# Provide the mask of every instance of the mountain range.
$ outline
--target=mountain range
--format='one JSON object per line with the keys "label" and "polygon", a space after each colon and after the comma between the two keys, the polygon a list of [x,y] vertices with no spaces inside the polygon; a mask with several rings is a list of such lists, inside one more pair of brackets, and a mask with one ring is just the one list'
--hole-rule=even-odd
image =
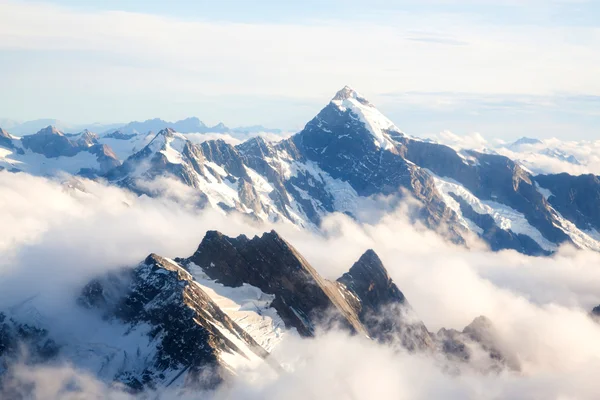
{"label": "mountain range", "polygon": [[[65,173],[119,187],[141,196],[158,196],[156,182],[163,181],[184,185],[194,196],[196,208],[209,207],[225,215],[234,214],[259,227],[275,222],[320,233],[324,219],[339,212],[358,221],[368,220],[370,210],[385,211],[385,205],[416,199],[418,206],[410,217],[460,246],[471,247],[476,236],[494,251],[510,249],[531,256],[549,256],[565,245],[600,251],[600,181],[596,175],[538,174],[499,152],[460,149],[407,135],[353,88],[343,87],[297,134],[274,141],[259,135],[237,144],[209,136],[204,141],[189,133],[231,133],[222,124],[210,128],[194,117],[173,123],[153,119],[97,134],[87,130],[70,134],[50,125],[32,134],[17,136],[0,128],[0,174],[59,176]],[[27,398],[27,387],[10,393],[11,368],[22,359],[25,346],[29,365],[48,365],[67,362],[109,385],[119,384],[129,392],[212,389],[226,383],[247,368],[265,364],[275,374],[286,374],[286,368],[271,353],[285,337],[312,338],[330,329],[387,345],[396,351],[433,356],[451,374],[476,364],[479,372],[521,371],[519,359],[500,344],[494,322],[481,315],[462,330],[443,328],[433,333],[419,317],[398,285],[394,282],[376,252],[365,247],[357,261],[335,280],[324,278],[294,246],[273,229],[259,236],[229,237],[217,231],[208,231],[193,253],[170,259],[154,252],[135,265],[123,265],[83,283],[67,315],[78,320],[76,325],[65,323],[62,317],[43,315],[43,297],[17,298],[12,306],[0,311],[0,386],[10,398]],[[524,138],[508,146],[513,151],[540,143]],[[85,194],[85,185],[72,185],[72,190]],[[390,232],[400,241],[404,232]],[[248,127],[244,134],[261,128]]]}
{"label": "mountain range", "polygon": [[[47,173],[59,170],[102,179],[140,194],[154,195],[145,183],[164,176],[172,177],[196,190],[199,204],[265,221],[283,221],[317,230],[323,218],[335,212],[344,213],[358,219],[366,201],[383,197],[401,199],[410,196],[419,200],[421,207],[415,217],[433,230],[444,226],[446,236],[457,243],[467,243],[470,236],[476,235],[488,243],[493,250],[512,249],[531,255],[551,254],[562,244],[569,243],[577,247],[600,250],[600,182],[595,175],[572,176],[567,174],[534,175],[520,164],[502,155],[455,149],[438,143],[414,138],[402,132],[371,103],[350,87],[344,87],[299,133],[274,143],[258,136],[235,146],[220,139],[194,143],[184,134],[169,127],[156,133],[141,134],[133,127],[98,136],[87,131],[77,134],[64,134],[54,128],[48,127],[35,134],[16,138],[3,130],[3,165],[7,170]],[[178,122],[180,130],[204,126],[197,118]]]}
{"label": "mountain range", "polygon": [[172,122],[166,121],[159,118],[150,119],[143,121],[134,121],[127,123],[107,123],[75,124],[55,119],[40,119],[22,122],[5,118],[0,120],[0,127],[9,130],[14,135],[19,136],[30,135],[34,134],[48,126],[52,126],[56,129],[66,133],[74,133],[86,130],[97,132],[101,134],[111,133],[118,130],[126,134],[146,134],[149,132],[157,132],[168,127],[182,133],[237,133],[244,134],[257,133],[261,132],[279,134],[282,130],[266,128],[260,125],[248,126],[243,126],[234,128],[230,128],[221,122],[213,126],[208,126],[196,117],[190,117],[185,119]]}

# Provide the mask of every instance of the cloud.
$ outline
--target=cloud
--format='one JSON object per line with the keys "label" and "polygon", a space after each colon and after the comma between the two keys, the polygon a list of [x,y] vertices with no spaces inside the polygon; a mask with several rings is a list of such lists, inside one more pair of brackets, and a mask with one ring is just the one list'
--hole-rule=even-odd
{"label": "cloud", "polygon": [[[0,50],[7,61],[0,66],[0,82],[6,91],[27,100],[28,108],[24,111],[9,98],[0,104],[5,112],[20,118],[42,113],[64,119],[117,120],[145,119],[161,114],[167,119],[196,114],[199,109],[231,124],[287,122],[286,126],[303,124],[315,110],[292,108],[293,102],[321,103],[346,83],[359,88],[377,103],[379,94],[392,91],[449,92],[546,95],[558,92],[600,95],[600,86],[595,78],[596,65],[600,64],[597,28],[487,24],[467,13],[454,13],[393,11],[380,18],[329,19],[301,23],[249,23],[215,22],[190,18],[185,19],[122,11],[86,11],[43,3],[27,3],[4,1],[0,3]],[[257,103],[275,103],[275,109],[254,109]],[[433,46],[430,41],[465,44],[461,46]],[[422,26],[433,27],[425,32]],[[31,76],[43,77],[32,81]]]}
{"label": "cloud", "polygon": [[431,136],[433,140],[459,150],[469,149],[479,151],[491,151],[505,156],[520,163],[535,174],[552,174],[565,172],[573,175],[590,174],[600,175],[600,140],[566,140],[555,138],[544,139],[539,143],[520,145],[514,148],[506,147],[507,143],[501,140],[489,141],[479,133],[465,134],[461,135],[448,131],[442,131],[441,133]]}
{"label": "cloud", "polygon": [[[245,224],[244,220],[209,210],[201,211],[194,207],[194,197],[188,189],[166,180],[156,183],[156,188],[173,194],[156,198],[138,197],[120,189],[85,180],[69,185],[39,177],[1,172],[0,220],[9,222],[0,226],[0,306],[4,309],[37,294],[43,319],[61,329],[86,329],[102,325],[90,315],[72,314],[72,301],[80,286],[92,276],[124,265],[134,265],[152,251],[170,257],[191,255],[207,229],[218,229],[229,235],[255,234],[274,227],[326,277],[336,279],[369,247],[379,254],[392,277],[431,332],[443,327],[461,329],[480,314],[492,319],[502,344],[514,354],[522,367],[522,373],[483,374],[464,367],[459,377],[444,372],[445,361],[425,355],[407,354],[358,337],[350,337],[340,332],[330,332],[308,341],[289,336],[272,354],[288,372],[279,376],[262,369],[244,370],[228,385],[205,397],[243,399],[307,398],[398,399],[594,398],[600,388],[594,373],[600,366],[600,328],[586,313],[600,302],[599,254],[566,247],[553,256],[545,258],[528,257],[512,251],[492,252],[475,240],[469,249],[448,243],[437,234],[409,221],[413,204],[402,203],[393,211],[359,223],[342,214],[326,217],[321,235],[288,225],[257,226]],[[83,387],[88,396],[125,396],[116,388],[108,387],[76,366],[21,366],[16,372],[17,382],[36,383],[41,399],[45,393],[58,393],[57,398],[69,398],[59,387]],[[161,399],[175,397],[175,392],[160,393]]]}

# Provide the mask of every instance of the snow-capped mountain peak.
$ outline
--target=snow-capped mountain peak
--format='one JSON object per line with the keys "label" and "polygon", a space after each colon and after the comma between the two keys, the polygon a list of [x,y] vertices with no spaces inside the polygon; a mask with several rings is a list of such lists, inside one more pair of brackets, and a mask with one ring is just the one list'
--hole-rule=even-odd
{"label": "snow-capped mountain peak", "polygon": [[181,164],[181,154],[187,141],[184,135],[178,133],[169,127],[160,131],[148,145],[148,147],[151,151],[152,154],[159,152],[165,156],[170,163],[177,164]]}
{"label": "snow-capped mountain peak", "polygon": [[348,110],[362,122],[363,122],[368,131],[373,135],[375,144],[382,149],[389,150],[395,147],[389,135],[390,131],[396,134],[404,136],[403,132],[390,120],[386,117],[370,102],[349,86],[346,86],[338,91],[331,101],[340,111],[345,112]]}

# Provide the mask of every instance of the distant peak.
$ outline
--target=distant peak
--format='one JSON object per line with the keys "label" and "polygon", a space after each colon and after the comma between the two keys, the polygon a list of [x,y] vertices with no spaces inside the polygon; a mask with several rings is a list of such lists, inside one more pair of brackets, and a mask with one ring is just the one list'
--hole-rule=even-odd
{"label": "distant peak", "polygon": [[526,144],[540,144],[543,142],[542,141],[538,139],[525,137],[521,137],[521,138],[515,141],[512,145],[515,146]]}
{"label": "distant peak", "polygon": [[37,134],[44,135],[57,135],[62,136],[63,134],[54,126],[50,125],[45,128],[44,128],[37,132]]}

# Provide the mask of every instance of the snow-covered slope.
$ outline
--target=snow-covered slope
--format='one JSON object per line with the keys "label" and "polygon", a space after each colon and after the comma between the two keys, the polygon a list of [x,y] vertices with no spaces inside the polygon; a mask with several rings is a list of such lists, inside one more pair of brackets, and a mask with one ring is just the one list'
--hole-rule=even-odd
{"label": "snow-covered slope", "polygon": [[35,134],[21,137],[16,137],[3,130],[0,134],[0,167],[12,171],[22,171],[37,175],[52,175],[64,172],[71,174],[83,174],[90,175],[104,173],[121,164],[109,146],[99,143],[96,135],[88,131],[73,135],[66,135],[49,125]]}
{"label": "snow-covered slope", "polygon": [[373,136],[376,145],[386,150],[392,149],[394,145],[388,135],[391,131],[397,134],[403,134],[396,126],[367,100],[357,92],[349,86],[344,86],[334,97],[332,101],[342,112],[348,110],[363,123],[368,130]]}

